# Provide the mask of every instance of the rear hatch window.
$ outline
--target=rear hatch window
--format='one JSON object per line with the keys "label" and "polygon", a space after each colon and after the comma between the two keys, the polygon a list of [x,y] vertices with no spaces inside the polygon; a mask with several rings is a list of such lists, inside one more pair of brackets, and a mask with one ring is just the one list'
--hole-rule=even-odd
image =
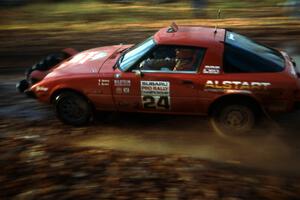
{"label": "rear hatch window", "polygon": [[256,42],[246,37],[236,33],[227,30],[225,41],[224,64],[223,69],[224,67],[224,72],[238,73],[243,72],[278,72],[283,71],[285,66],[285,62],[283,57],[280,52],[276,50],[263,45]]}

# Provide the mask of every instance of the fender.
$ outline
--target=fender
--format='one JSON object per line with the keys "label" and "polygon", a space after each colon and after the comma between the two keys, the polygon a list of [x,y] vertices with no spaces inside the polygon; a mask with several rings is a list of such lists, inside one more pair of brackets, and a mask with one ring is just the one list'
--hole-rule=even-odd
{"label": "fender", "polygon": [[208,107],[208,114],[210,115],[212,112],[215,106],[216,106],[220,103],[227,101],[234,102],[232,101],[237,101],[241,102],[246,101],[253,103],[253,106],[256,106],[262,113],[267,114],[267,113],[263,106],[262,108],[262,103],[260,99],[259,99],[249,91],[246,92],[238,90],[233,90],[235,91],[230,91],[224,94],[225,95],[218,96],[212,100],[209,106]]}

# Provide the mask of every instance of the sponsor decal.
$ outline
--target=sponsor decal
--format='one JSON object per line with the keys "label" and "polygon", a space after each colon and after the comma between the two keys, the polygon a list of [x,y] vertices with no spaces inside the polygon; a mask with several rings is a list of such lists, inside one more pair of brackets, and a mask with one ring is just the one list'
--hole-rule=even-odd
{"label": "sponsor decal", "polygon": [[204,67],[203,72],[205,74],[220,74],[220,66],[208,66],[208,65]]}
{"label": "sponsor decal", "polygon": [[260,90],[267,89],[271,84],[272,83],[266,82],[256,82],[238,81],[227,81],[207,80],[207,81],[204,88],[207,90],[209,89],[220,90]]}
{"label": "sponsor decal", "polygon": [[36,92],[42,91],[43,92],[47,92],[48,90],[48,88],[46,87],[41,86],[37,86],[35,90],[36,90]]}
{"label": "sponsor decal", "polygon": [[89,60],[92,61],[100,59],[108,55],[107,54],[106,52],[93,51],[91,52],[80,53],[80,54],[74,56],[69,62],[70,63],[76,63],[83,64]]}
{"label": "sponsor decal", "polygon": [[234,41],[235,39],[233,34],[231,33],[230,32],[228,39],[229,37],[229,39]]}
{"label": "sponsor decal", "polygon": [[101,86],[109,86],[110,80],[104,79],[99,79],[98,81],[98,85]]}
{"label": "sponsor decal", "polygon": [[123,89],[123,93],[125,94],[129,94],[130,92],[130,88],[126,87],[124,88]]}
{"label": "sponsor decal", "polygon": [[114,85],[117,86],[121,86],[130,87],[131,85],[131,80],[114,80]]}
{"label": "sponsor decal", "polygon": [[166,110],[170,109],[170,82],[164,81],[141,81],[141,90],[142,104],[145,109],[157,109]]}
{"label": "sponsor decal", "polygon": [[116,87],[115,92],[116,90],[116,94],[129,94],[130,92],[130,88],[126,87]]}
{"label": "sponsor decal", "polygon": [[96,60],[103,58],[107,56],[107,53],[105,52],[98,52],[98,53],[94,55],[91,59],[91,61]]}
{"label": "sponsor decal", "polygon": [[115,91],[116,91],[116,94],[122,94],[123,91],[121,87],[117,87]]}
{"label": "sponsor decal", "polygon": [[170,84],[169,82],[159,81],[141,81],[141,91],[142,95],[154,95],[165,96],[169,96]]}

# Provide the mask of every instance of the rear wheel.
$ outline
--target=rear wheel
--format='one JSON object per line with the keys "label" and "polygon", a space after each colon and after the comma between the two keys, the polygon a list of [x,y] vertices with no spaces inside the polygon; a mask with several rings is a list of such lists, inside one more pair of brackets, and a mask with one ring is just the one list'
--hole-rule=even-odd
{"label": "rear wheel", "polygon": [[246,104],[242,104],[228,103],[227,104],[223,104],[218,106],[217,107],[213,112],[211,118],[211,122],[214,129],[217,133],[223,136],[239,136],[244,135],[250,132],[253,128],[255,124],[256,120],[256,114],[255,109],[251,106]]}
{"label": "rear wheel", "polygon": [[63,92],[56,96],[55,101],[56,114],[60,120],[67,124],[78,126],[86,125],[92,118],[93,114],[91,105],[90,104],[87,99],[80,95],[74,92]]}

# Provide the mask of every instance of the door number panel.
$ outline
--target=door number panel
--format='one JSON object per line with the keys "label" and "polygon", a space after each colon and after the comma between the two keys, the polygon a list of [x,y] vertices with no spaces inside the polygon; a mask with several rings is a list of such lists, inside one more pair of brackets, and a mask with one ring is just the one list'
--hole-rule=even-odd
{"label": "door number panel", "polygon": [[143,108],[148,109],[153,109],[168,110],[171,108],[170,103],[170,83],[166,81],[141,81],[141,97]]}

